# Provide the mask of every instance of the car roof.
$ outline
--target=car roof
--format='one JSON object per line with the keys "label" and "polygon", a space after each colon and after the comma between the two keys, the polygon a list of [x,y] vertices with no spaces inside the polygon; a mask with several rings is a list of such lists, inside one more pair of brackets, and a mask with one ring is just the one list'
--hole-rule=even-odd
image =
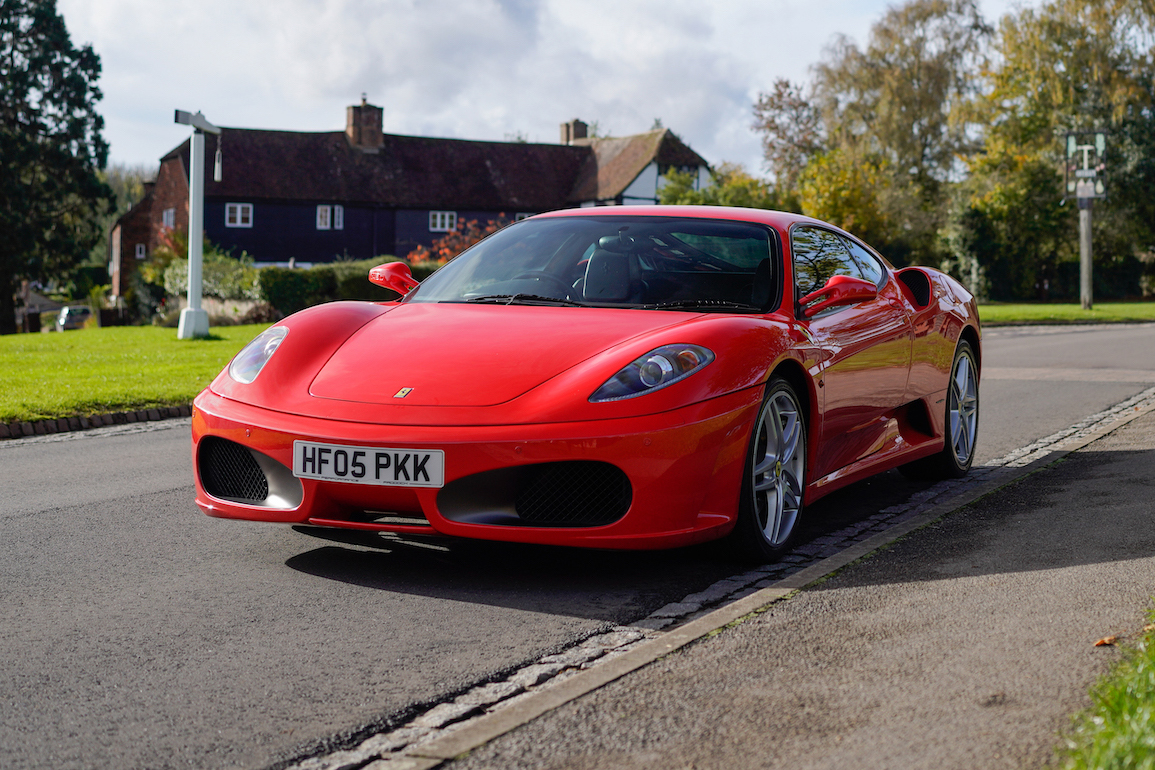
{"label": "car roof", "polygon": [[638,217],[679,217],[719,219],[767,224],[784,231],[797,223],[819,224],[829,228],[833,226],[819,220],[799,214],[772,210],[721,206],[683,205],[633,205],[629,206],[605,206],[558,210],[538,215],[534,218],[627,216]]}

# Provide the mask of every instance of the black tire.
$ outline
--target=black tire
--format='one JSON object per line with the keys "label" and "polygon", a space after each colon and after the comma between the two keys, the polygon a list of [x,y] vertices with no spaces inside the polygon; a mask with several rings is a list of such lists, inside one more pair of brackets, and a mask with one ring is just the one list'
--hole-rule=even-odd
{"label": "black tire", "polygon": [[790,548],[802,517],[807,455],[806,413],[794,389],[786,380],[776,377],[770,381],[750,438],[742,484],[737,523],[730,537],[735,551],[742,557],[764,562],[774,560]]}
{"label": "black tire", "polygon": [[970,344],[961,339],[955,350],[946,400],[944,430],[944,447],[938,454],[901,466],[900,471],[910,479],[930,480],[960,478],[967,474],[974,460],[979,414],[978,370],[975,355]]}

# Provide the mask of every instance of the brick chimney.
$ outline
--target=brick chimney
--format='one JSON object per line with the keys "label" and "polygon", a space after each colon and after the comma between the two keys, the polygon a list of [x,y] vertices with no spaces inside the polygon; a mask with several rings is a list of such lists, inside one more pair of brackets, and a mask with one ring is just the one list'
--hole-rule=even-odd
{"label": "brick chimney", "polygon": [[575,118],[570,121],[561,124],[561,144],[572,144],[575,140],[587,138],[588,130],[588,125],[579,119]]}
{"label": "brick chimney", "polygon": [[364,152],[373,154],[378,153],[383,145],[383,109],[367,103],[366,97],[363,93],[360,105],[347,106],[347,123],[345,132],[350,145]]}

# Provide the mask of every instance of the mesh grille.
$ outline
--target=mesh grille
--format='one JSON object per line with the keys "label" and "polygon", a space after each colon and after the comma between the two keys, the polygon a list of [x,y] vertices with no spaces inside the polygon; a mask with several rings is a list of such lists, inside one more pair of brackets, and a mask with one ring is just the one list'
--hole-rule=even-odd
{"label": "mesh grille", "polygon": [[214,497],[259,502],[263,501],[269,496],[269,485],[265,474],[247,449],[236,443],[215,437],[206,437],[201,443],[199,451],[201,480],[206,492]]}
{"label": "mesh grille", "polygon": [[540,526],[584,527],[610,524],[624,516],[631,503],[632,491],[628,478],[619,468],[607,463],[588,461],[575,461],[544,464],[535,468],[533,474],[520,489],[515,503],[518,516],[527,523]]}

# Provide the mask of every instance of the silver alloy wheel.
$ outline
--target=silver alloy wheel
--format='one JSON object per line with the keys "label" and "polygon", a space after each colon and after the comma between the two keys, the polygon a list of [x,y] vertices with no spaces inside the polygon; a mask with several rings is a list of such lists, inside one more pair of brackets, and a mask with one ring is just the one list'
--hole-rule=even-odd
{"label": "silver alloy wheel", "polygon": [[969,465],[974,449],[978,418],[978,403],[977,384],[973,361],[968,352],[958,356],[952,373],[949,395],[948,413],[950,424],[950,439],[957,464],[964,468]]}
{"label": "silver alloy wheel", "polygon": [[758,526],[765,541],[771,547],[782,546],[792,533],[802,506],[803,483],[806,457],[805,438],[800,406],[790,391],[783,389],[772,393],[760,416],[755,435],[755,449],[752,459],[752,489],[754,509]]}

